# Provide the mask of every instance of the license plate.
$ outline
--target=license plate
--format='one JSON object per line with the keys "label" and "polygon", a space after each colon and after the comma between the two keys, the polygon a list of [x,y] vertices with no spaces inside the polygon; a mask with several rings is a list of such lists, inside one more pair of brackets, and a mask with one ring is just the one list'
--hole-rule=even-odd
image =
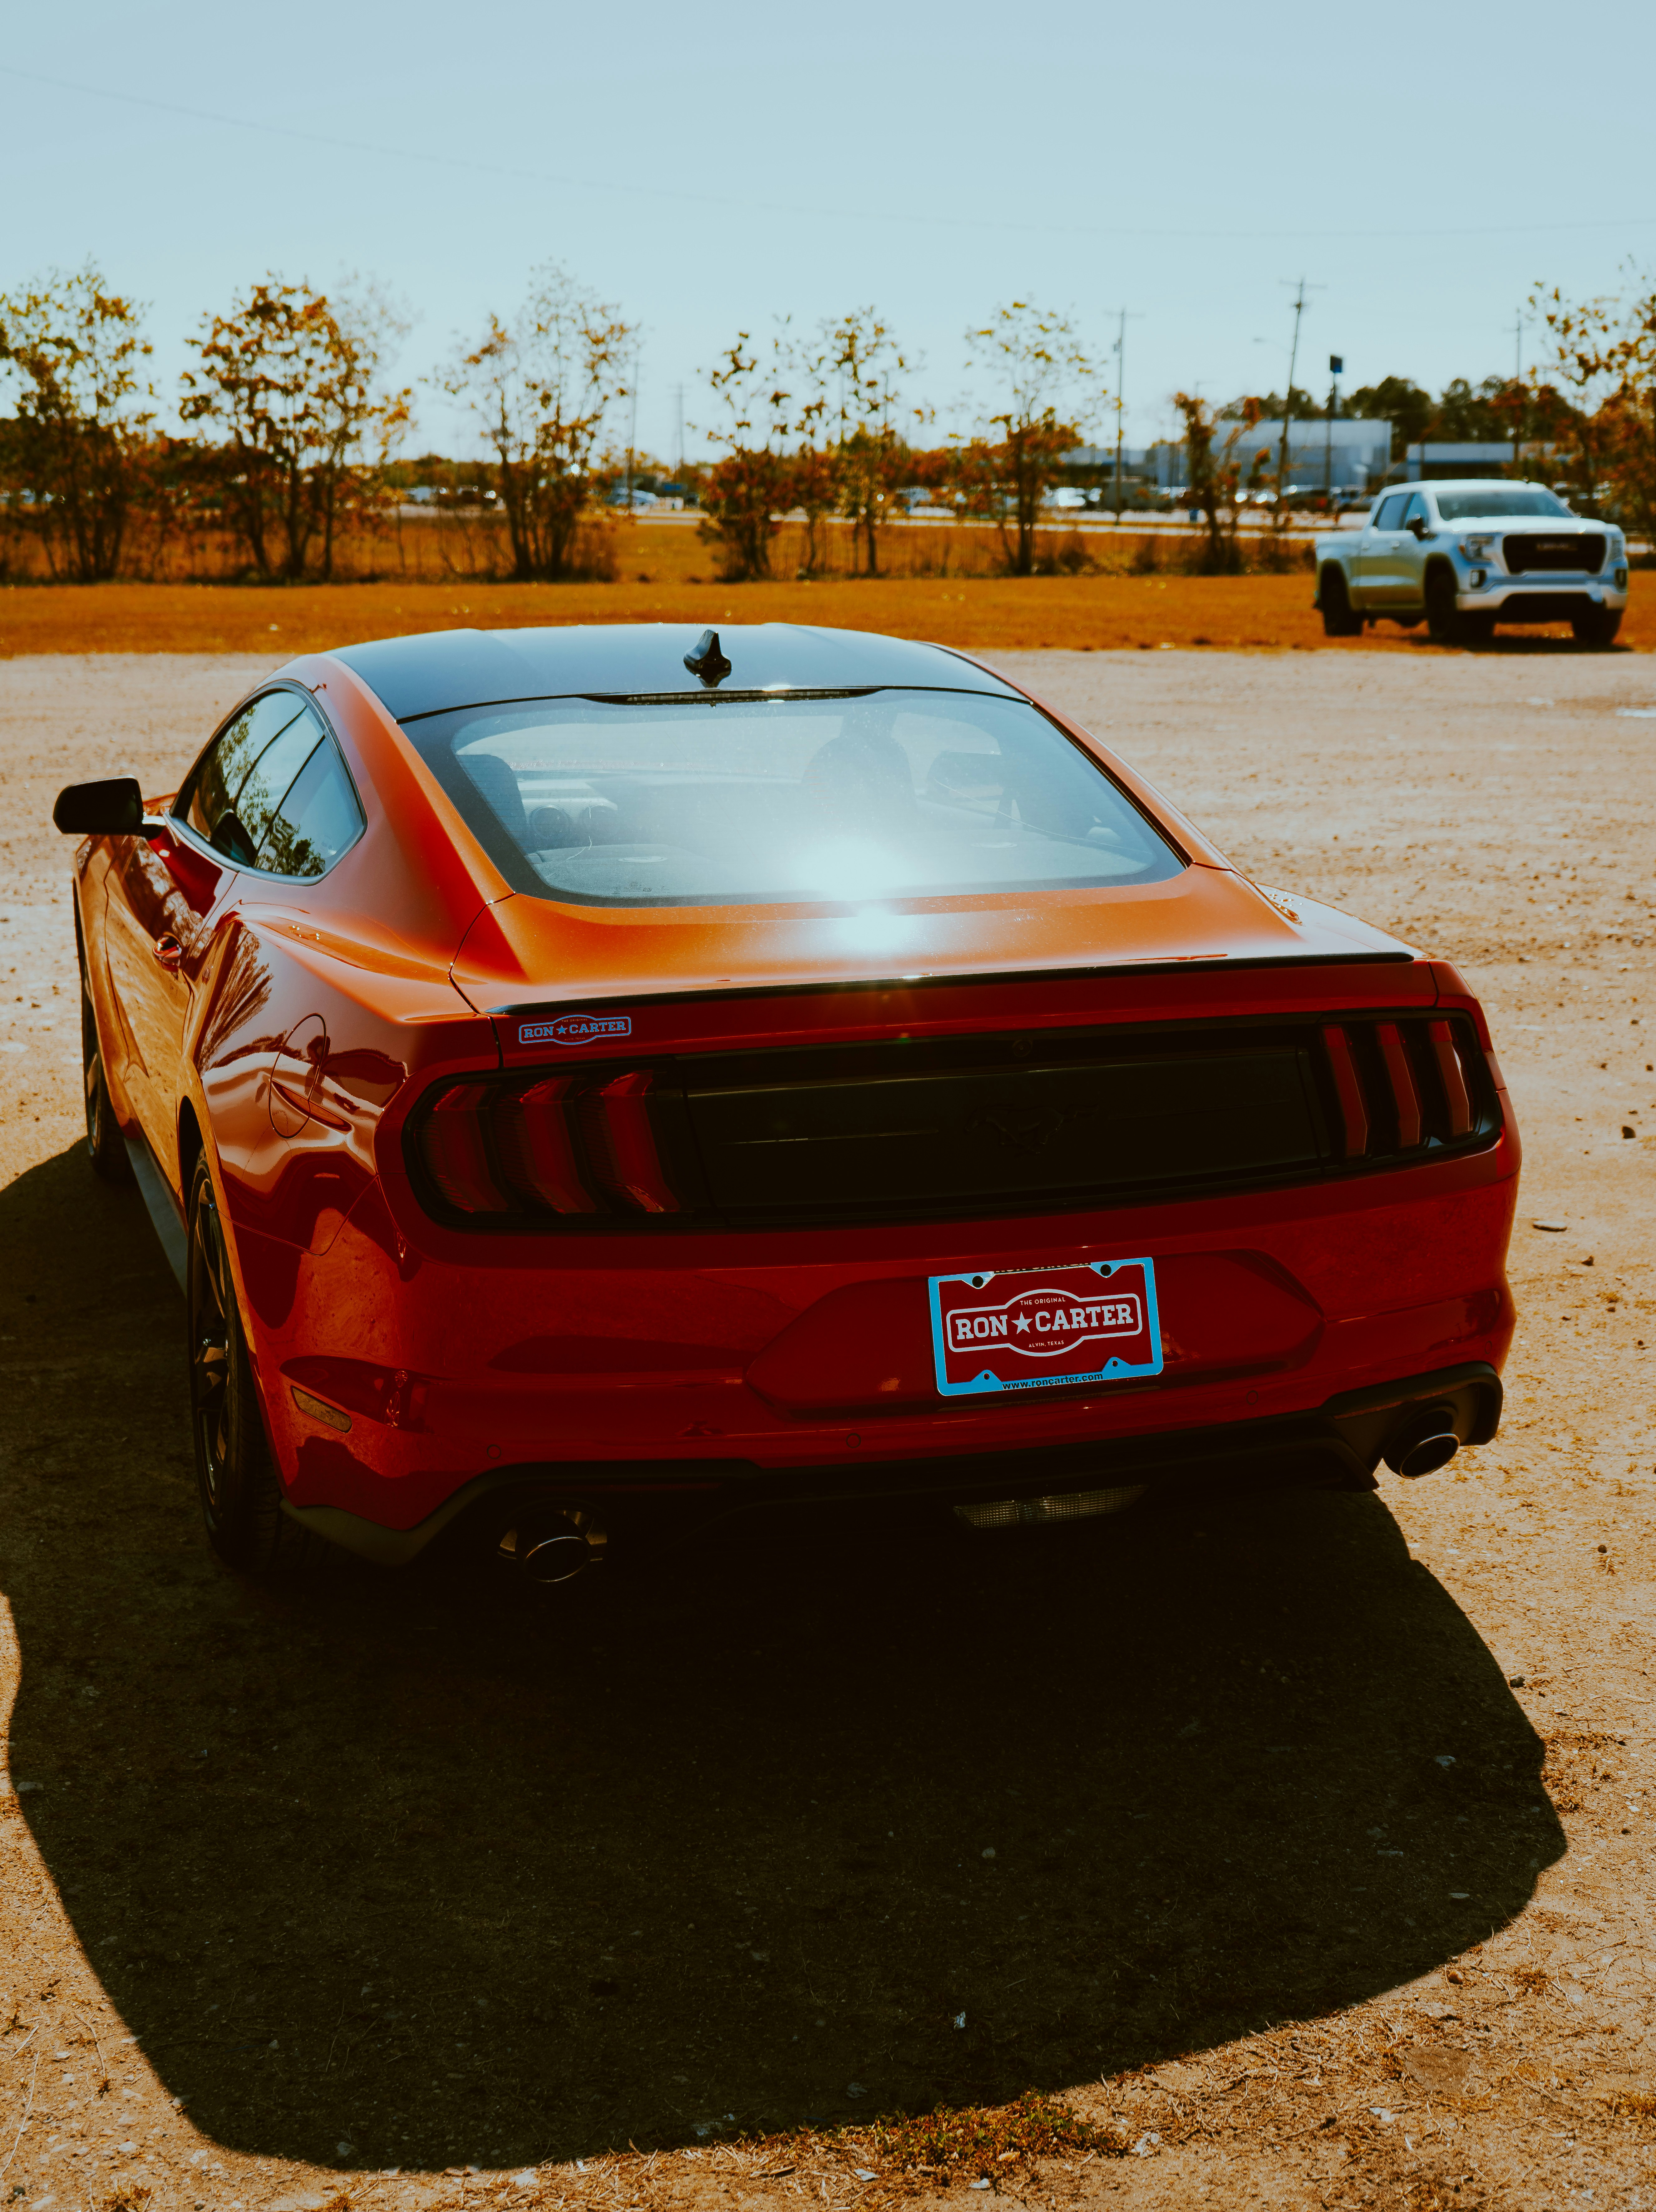
{"label": "license plate", "polygon": [[929,1279],[934,1356],[938,1391],[949,1395],[1113,1382],[1159,1375],[1163,1365],[1153,1260],[1138,1258],[1000,1272],[983,1269]]}

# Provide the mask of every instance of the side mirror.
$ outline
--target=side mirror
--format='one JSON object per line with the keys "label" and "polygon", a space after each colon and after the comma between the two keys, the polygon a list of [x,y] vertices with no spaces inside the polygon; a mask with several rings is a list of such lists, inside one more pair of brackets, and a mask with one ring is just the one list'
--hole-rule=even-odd
{"label": "side mirror", "polygon": [[77,835],[124,835],[138,833],[144,819],[141,787],[134,777],[114,777],[72,785],[61,791],[53,808],[53,825],[62,832]]}
{"label": "side mirror", "polygon": [[1416,516],[1410,519],[1406,526],[1409,532],[1416,538],[1417,541],[1423,541],[1431,532],[1429,524],[1424,517]]}

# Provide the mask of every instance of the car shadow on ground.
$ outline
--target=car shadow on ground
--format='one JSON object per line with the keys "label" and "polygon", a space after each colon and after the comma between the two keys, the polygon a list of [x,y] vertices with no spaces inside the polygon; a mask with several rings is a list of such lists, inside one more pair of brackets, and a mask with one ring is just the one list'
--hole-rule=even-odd
{"label": "car shadow on ground", "polygon": [[42,1165],[0,1199],[0,1300],[16,1389],[1,1412],[9,1468],[0,1561],[23,1656],[10,1757],[33,1838],[113,2004],[198,2126],[228,2147],[347,2166],[483,2165],[861,2117],[1064,2086],[1360,2001],[1437,1968],[1521,1909],[1563,1838],[1538,1781],[1541,1747],[1477,1634],[1372,1496],[1270,1494],[1011,1536],[865,1513],[737,1528],[644,1573],[606,1568],[545,1604],[478,1570],[383,1576],[338,1556],[286,1589],[250,1588],[217,1567],[198,1531],[182,1401],[181,1311],[137,1196],[97,1187],[77,1154]]}

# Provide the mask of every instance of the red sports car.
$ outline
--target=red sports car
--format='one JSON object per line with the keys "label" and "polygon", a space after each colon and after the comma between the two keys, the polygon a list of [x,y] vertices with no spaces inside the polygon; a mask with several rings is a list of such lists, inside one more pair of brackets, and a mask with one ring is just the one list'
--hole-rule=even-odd
{"label": "red sports car", "polygon": [[697,636],[669,626],[450,632],[373,642],[291,662],[213,733],[175,796],[147,806],[130,778],[70,787],[54,815],[76,850],[90,1153],[103,1175],[135,1174],[186,1292],[195,1454],[210,1538],[236,1567],[266,1569],[307,1529],[391,1564],[462,1530],[541,1580],[573,1573],[624,1535],[782,1499],[929,1498],[982,1527],[1108,1511],[1148,1486],[1257,1481],[1372,1488],[1378,1462],[1419,1475],[1495,1432],[1513,1313],[1504,1273],[1520,1146],[1481,1009],[1457,973],[1356,920],[1251,883],[1126,765],[1064,716],[960,653],[874,635],[769,624]]}

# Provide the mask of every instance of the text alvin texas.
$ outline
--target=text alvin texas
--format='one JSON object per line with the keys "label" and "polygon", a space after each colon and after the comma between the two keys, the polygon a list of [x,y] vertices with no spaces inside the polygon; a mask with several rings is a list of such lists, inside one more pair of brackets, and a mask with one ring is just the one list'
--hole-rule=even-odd
{"label": "text alvin texas", "polygon": [[995,1273],[988,1270],[930,1279],[935,1363],[939,1391],[945,1395],[1118,1380],[1160,1373],[1162,1359],[1153,1262],[1146,1258]]}

